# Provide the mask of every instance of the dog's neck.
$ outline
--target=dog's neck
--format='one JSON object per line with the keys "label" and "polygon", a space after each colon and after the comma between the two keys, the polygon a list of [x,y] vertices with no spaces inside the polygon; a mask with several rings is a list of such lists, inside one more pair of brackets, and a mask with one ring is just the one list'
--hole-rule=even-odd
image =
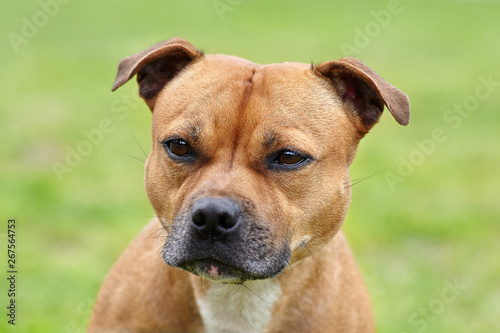
{"label": "dog's neck", "polygon": [[196,300],[205,326],[205,332],[262,332],[270,321],[272,308],[281,294],[281,290],[280,283],[274,279],[261,280],[245,282],[243,285],[233,285],[218,283],[210,283],[209,289],[203,297]]}

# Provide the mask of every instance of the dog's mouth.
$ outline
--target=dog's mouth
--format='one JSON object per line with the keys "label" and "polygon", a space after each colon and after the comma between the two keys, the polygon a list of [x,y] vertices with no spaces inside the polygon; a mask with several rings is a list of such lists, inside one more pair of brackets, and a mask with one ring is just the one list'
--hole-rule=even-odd
{"label": "dog's mouth", "polygon": [[[238,210],[239,222],[231,227],[223,226],[221,216],[210,229],[206,228],[207,223],[194,223],[199,221],[192,218],[193,213],[180,214],[175,220],[169,231],[162,250],[162,256],[166,264],[183,269],[208,280],[224,283],[241,283],[251,280],[266,279],[276,277],[289,263],[291,256],[291,250],[286,242],[275,242],[269,229],[243,213]],[[211,208],[215,210],[221,208],[229,210],[226,206],[220,207],[214,204],[205,209]],[[202,221],[208,220],[206,216]]]}
{"label": "dog's mouth", "polygon": [[211,281],[232,284],[240,284],[246,281],[269,278],[278,275],[281,269],[277,272],[270,275],[263,275],[253,274],[229,264],[224,263],[216,259],[210,258],[194,260],[179,265],[179,267],[203,278]]}

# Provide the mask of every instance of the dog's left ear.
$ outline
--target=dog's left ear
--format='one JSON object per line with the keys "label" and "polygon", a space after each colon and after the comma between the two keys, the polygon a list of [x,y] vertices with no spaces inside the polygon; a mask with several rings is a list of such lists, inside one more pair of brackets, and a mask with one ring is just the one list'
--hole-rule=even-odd
{"label": "dog's left ear", "polygon": [[354,58],[349,57],[333,61],[323,63],[312,68],[315,73],[329,80],[342,101],[359,120],[360,131],[365,133],[377,123],[381,115],[385,105],[398,123],[405,126],[409,124],[410,118],[410,108],[409,99],[407,95],[386,81],[373,70],[360,61]]}
{"label": "dog's left ear", "polygon": [[176,76],[189,64],[202,57],[203,53],[190,43],[184,39],[176,37],[159,43],[141,52],[122,59],[119,64],[117,74],[112,89],[114,91],[129,80],[136,74],[139,87],[139,93],[152,111],[159,92]]}

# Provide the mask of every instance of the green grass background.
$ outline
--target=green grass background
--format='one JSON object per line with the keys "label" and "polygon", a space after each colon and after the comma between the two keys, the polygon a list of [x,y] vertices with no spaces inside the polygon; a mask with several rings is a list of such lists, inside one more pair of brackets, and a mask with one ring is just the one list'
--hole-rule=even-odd
{"label": "green grass background", "polygon": [[[0,109],[0,332],[84,332],[98,288],[108,269],[138,231],[154,215],[143,189],[143,165],[125,153],[144,159],[138,144],[149,151],[151,114],[144,103],[135,103],[136,84],[129,83],[113,94],[109,91],[120,59],[170,37],[181,36],[208,53],[231,53],[259,63],[293,61],[317,63],[346,56],[340,47],[345,43],[355,46],[358,32],[370,28],[375,30],[356,55],[410,96],[412,108],[411,126],[402,128],[387,113],[361,144],[350,174],[355,179],[375,175],[353,187],[352,202],[344,230],[369,286],[378,332],[500,332],[500,245],[499,239],[500,86],[463,116],[457,129],[443,119],[447,110],[472,99],[482,76],[500,83],[500,1],[400,1],[398,13],[378,29],[374,13],[389,9],[388,1],[231,1],[144,1],[140,2],[67,0],[16,53],[9,41],[9,32],[21,35],[25,17],[29,22],[43,10],[39,1],[4,2],[1,6]],[[8,218],[17,219],[17,319],[15,327],[7,324],[6,239]],[[96,129],[106,117],[114,126],[81,162],[59,181],[52,167],[53,162],[64,163],[68,146],[74,149],[85,139],[84,132]],[[401,160],[419,155],[418,143],[430,139],[434,130],[441,128],[447,139],[435,145],[434,151],[422,158],[412,172],[392,187],[385,178],[389,171],[397,175]],[[452,301],[448,290],[450,282],[465,286]],[[115,107],[123,107],[127,98],[131,99],[126,117],[120,118]],[[229,7],[221,14],[216,7],[223,4]]]}

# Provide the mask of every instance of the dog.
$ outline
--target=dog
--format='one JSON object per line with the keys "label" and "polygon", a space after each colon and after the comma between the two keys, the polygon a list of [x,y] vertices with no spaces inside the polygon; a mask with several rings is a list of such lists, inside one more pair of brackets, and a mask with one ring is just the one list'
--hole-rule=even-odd
{"label": "dog", "polygon": [[106,278],[98,294],[87,332],[374,332],[374,325],[368,293],[341,229],[349,205],[351,188],[349,169],[359,142],[377,122],[386,107],[400,125],[409,125],[410,109],[408,96],[390,84],[370,68],[353,57],[314,65],[291,63],[260,65],[238,57],[218,54],[205,55],[189,42],[180,38],[172,38],[122,60],[119,65],[113,91],[136,75],[140,94],[152,112],[152,148],[145,165],[145,184],[147,195],[157,216],[143,230],[121,256]]}

